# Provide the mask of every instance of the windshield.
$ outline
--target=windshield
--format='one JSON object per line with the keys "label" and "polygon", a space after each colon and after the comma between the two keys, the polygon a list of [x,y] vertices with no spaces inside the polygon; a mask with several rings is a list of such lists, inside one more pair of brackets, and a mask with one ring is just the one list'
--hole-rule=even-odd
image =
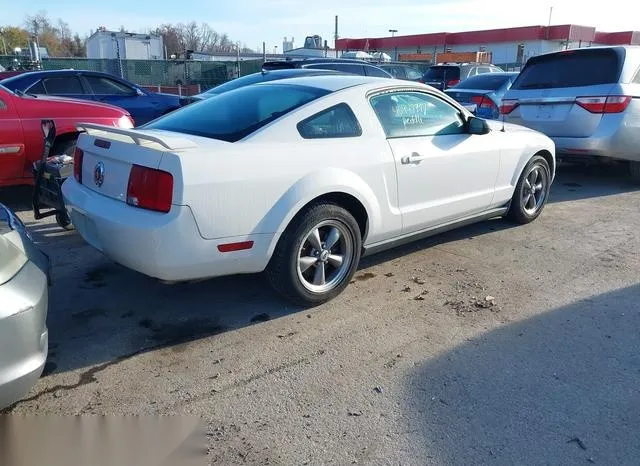
{"label": "windshield", "polygon": [[460,78],[460,68],[455,66],[433,66],[427,70],[423,78],[424,80],[428,80],[441,81],[446,79],[449,80],[455,80]]}
{"label": "windshield", "polygon": [[497,75],[493,73],[486,73],[466,79],[453,88],[465,89],[484,90],[497,90],[503,87],[510,80],[514,79],[516,76],[504,75]]}
{"label": "windshield", "polygon": [[139,127],[141,129],[158,129],[212,138],[230,142],[236,142],[295,109],[300,107],[329,93],[327,90],[297,85],[260,84],[245,87],[214,96],[208,99],[192,104]]}
{"label": "windshield", "polygon": [[527,63],[518,78],[513,84],[512,89],[538,89],[576,87],[615,83],[620,76],[622,60],[614,50],[610,49],[569,51],[531,58]]}

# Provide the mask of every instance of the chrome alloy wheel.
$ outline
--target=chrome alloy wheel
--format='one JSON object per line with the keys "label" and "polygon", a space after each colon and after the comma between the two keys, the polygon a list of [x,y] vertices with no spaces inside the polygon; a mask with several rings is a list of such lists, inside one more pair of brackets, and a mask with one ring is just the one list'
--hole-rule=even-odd
{"label": "chrome alloy wheel", "polygon": [[333,220],[326,220],[313,227],[307,234],[298,251],[297,268],[297,274],[303,286],[308,290],[315,293],[324,293],[338,286],[344,279],[348,273],[353,259],[353,239],[347,227],[339,221]]}
{"label": "chrome alloy wheel", "polygon": [[546,171],[541,165],[534,165],[526,176],[523,185],[522,183],[521,201],[521,205],[524,212],[530,216],[534,215],[543,206],[547,196],[548,176]]}

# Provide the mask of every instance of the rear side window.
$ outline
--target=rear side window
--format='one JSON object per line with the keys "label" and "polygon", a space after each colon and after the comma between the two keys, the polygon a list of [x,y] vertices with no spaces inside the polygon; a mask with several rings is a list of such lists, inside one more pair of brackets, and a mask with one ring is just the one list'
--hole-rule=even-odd
{"label": "rear side window", "polygon": [[358,137],[363,133],[356,117],[349,106],[345,103],[341,103],[308,118],[297,124],[297,128],[301,136],[306,139],[339,138]]}
{"label": "rear side window", "polygon": [[94,94],[101,95],[130,95],[135,93],[135,91],[127,86],[117,81],[108,78],[96,76],[85,76]]}
{"label": "rear side window", "polygon": [[619,79],[621,68],[621,59],[615,51],[610,49],[598,50],[589,50],[575,51],[571,50],[563,52],[530,58],[511,88],[518,90],[534,89],[561,88],[587,86],[616,83]]}
{"label": "rear side window", "polygon": [[406,76],[408,79],[413,80],[417,80],[422,78],[422,73],[416,69],[407,67],[406,69],[405,67]]}
{"label": "rear side window", "polygon": [[460,68],[453,66],[433,66],[427,70],[424,76],[424,80],[442,81],[447,80],[455,80],[460,79]]}
{"label": "rear side window", "polygon": [[636,74],[632,82],[638,84],[640,84],[640,68],[636,73]]}
{"label": "rear side window", "polygon": [[78,77],[74,76],[68,76],[64,77],[57,77],[49,78],[44,80],[44,85],[47,94],[59,95],[68,94],[84,94],[84,90]]}
{"label": "rear side window", "polygon": [[462,82],[455,87],[467,89],[482,90],[498,90],[508,82],[510,78],[509,76],[501,75],[496,75],[493,73],[486,73],[474,76]]}
{"label": "rear side window", "polygon": [[296,85],[274,84],[269,83],[243,87],[191,104],[140,127],[142,129],[158,129],[206,137],[231,142],[236,142],[294,110],[329,93],[327,90],[312,87]]}
{"label": "rear side window", "polygon": [[388,74],[381,69],[377,67],[371,66],[365,66],[366,75],[369,76],[375,77],[388,78]]}

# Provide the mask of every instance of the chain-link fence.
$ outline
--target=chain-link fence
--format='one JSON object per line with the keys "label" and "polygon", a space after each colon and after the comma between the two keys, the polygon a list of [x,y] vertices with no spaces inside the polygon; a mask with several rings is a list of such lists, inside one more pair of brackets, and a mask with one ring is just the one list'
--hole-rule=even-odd
{"label": "chain-link fence", "polygon": [[[54,70],[67,69],[88,70],[105,72],[121,77],[139,85],[148,86],[178,86],[199,85],[203,91],[234,78],[261,71],[262,60],[246,60],[227,62],[217,61],[151,60],[89,59],[85,58],[43,58],[41,64],[42,70]],[[8,68],[13,65],[14,56],[0,56],[0,65]]]}

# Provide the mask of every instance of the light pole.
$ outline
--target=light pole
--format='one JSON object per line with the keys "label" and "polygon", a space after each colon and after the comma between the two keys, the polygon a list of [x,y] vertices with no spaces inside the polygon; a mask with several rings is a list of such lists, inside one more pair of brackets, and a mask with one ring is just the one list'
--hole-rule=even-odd
{"label": "light pole", "polygon": [[392,37],[394,37],[395,33],[399,32],[398,31],[397,29],[389,29],[390,34],[391,32]]}

